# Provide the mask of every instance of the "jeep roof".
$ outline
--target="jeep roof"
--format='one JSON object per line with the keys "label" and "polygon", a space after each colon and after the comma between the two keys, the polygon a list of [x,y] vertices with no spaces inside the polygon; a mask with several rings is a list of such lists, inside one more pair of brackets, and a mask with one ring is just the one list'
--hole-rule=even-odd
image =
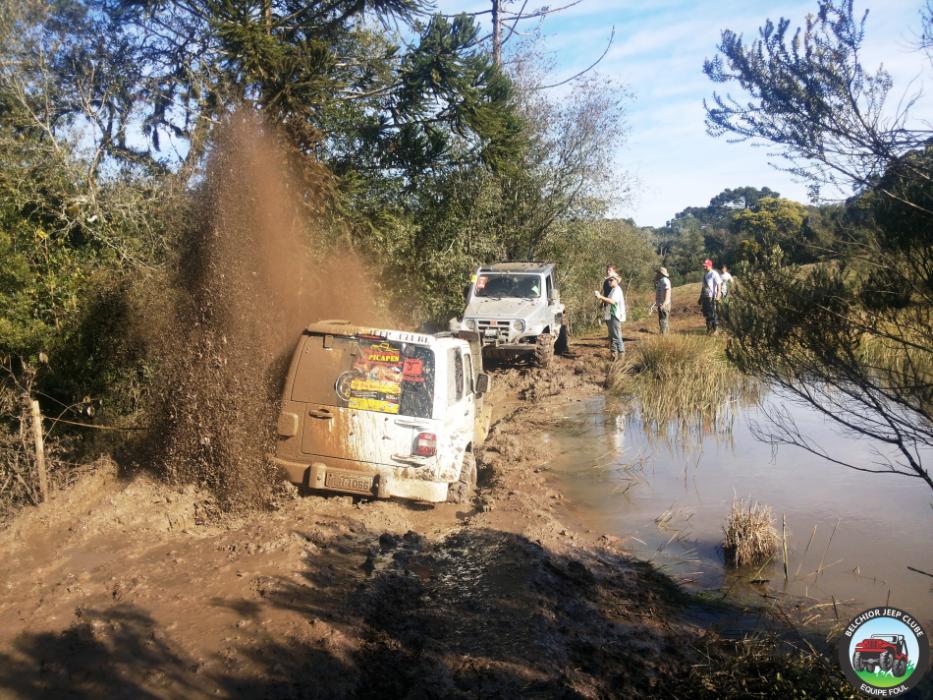
{"label": "jeep roof", "polygon": [[326,320],[313,323],[304,328],[306,333],[313,333],[335,335],[356,335],[380,337],[389,340],[427,345],[436,345],[440,340],[458,339],[449,333],[437,334],[429,334],[356,325],[344,320]]}
{"label": "jeep roof", "polygon": [[505,262],[485,265],[480,268],[480,272],[515,272],[538,273],[547,273],[553,270],[555,264],[551,263],[536,261],[521,261],[517,262]]}

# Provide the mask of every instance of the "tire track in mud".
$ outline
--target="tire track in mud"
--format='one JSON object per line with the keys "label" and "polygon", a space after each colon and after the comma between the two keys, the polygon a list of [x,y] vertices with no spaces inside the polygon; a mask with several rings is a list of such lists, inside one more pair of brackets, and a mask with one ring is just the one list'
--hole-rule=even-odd
{"label": "tire track in mud", "polygon": [[[536,447],[535,434],[567,400],[591,394],[602,384],[606,368],[590,354],[578,359],[559,359],[557,370],[507,369],[496,373],[498,418],[479,457],[486,486],[481,492],[479,512],[468,515],[459,529],[434,541],[410,531],[400,538],[385,532],[370,549],[364,567],[371,574],[347,602],[362,615],[363,642],[355,664],[361,673],[353,697],[625,697],[652,689],[685,658],[680,645],[695,632],[689,626],[663,622],[683,598],[679,591],[647,566],[628,559],[605,536],[598,547],[576,549],[559,544],[566,530],[553,515],[553,496],[531,465],[547,457]],[[504,530],[493,523],[509,523]]]}

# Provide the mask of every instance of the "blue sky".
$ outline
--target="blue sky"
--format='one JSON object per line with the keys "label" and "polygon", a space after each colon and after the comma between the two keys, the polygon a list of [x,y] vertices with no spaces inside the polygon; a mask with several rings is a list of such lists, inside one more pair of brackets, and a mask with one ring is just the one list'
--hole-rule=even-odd
{"label": "blue sky", "polygon": [[[634,97],[626,103],[628,135],[617,151],[617,170],[637,179],[636,194],[629,202],[616,203],[611,214],[632,218],[640,225],[661,225],[686,206],[703,206],[725,188],[744,186],[770,187],[791,199],[807,202],[806,187],[769,165],[768,148],[729,143],[725,138],[714,139],[705,133],[703,102],[717,87],[701,72],[704,59],[713,57],[722,29],[729,28],[751,40],[767,18],[788,17],[796,27],[817,7],[816,0],[776,2],[725,0],[701,2],[693,0],[583,0],[577,5],[547,18],[542,25],[542,46],[556,62],[555,81],[574,74],[594,61],[606,46],[612,26],[616,30],[612,48],[596,70],[625,85]],[[926,56],[915,48],[920,29],[921,0],[855,1],[856,13],[869,9],[863,63],[872,69],[882,63],[896,80],[890,102],[925,87],[927,93],[913,110],[914,120],[933,117],[933,71]],[[446,12],[486,10],[490,2],[441,0],[440,9]],[[506,8],[517,10],[521,3],[512,1]],[[567,4],[558,0],[551,7]]]}

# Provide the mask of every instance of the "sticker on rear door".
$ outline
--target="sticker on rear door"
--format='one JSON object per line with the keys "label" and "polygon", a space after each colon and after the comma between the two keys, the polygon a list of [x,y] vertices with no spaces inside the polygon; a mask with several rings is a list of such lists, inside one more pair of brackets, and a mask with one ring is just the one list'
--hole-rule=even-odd
{"label": "sticker on rear door", "polygon": [[392,414],[398,414],[401,400],[401,384],[403,376],[403,364],[400,347],[386,341],[369,344],[360,343],[360,352],[353,366],[349,388],[348,407],[352,408]]}

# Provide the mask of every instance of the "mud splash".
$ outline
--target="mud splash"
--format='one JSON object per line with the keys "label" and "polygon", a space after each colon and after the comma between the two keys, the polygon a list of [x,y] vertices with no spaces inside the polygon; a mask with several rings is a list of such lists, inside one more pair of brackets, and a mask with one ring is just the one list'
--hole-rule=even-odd
{"label": "mud splash", "polygon": [[352,251],[321,253],[326,244],[319,223],[308,219],[303,194],[282,141],[251,112],[240,111],[219,131],[196,208],[204,217],[192,225],[183,244],[174,295],[166,302],[174,307],[159,344],[165,379],[159,392],[155,441],[160,470],[172,481],[194,482],[212,489],[226,509],[265,502],[274,479],[264,457],[273,443],[272,427],[284,369],[302,327],[320,318],[343,318],[360,323],[375,323],[378,305],[367,272]]}

